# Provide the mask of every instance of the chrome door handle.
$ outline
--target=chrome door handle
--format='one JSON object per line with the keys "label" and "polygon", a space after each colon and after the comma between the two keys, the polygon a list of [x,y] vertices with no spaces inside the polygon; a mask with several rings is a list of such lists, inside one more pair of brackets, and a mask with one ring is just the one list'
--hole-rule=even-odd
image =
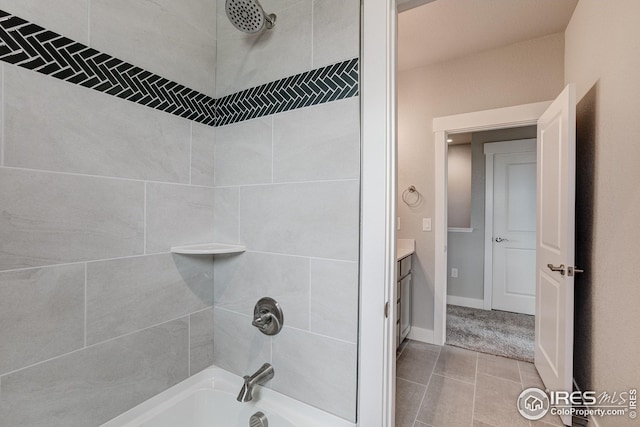
{"label": "chrome door handle", "polygon": [[565,274],[565,268],[564,264],[561,264],[557,267],[552,264],[547,264],[547,267],[552,271],[556,272],[560,272],[561,276]]}
{"label": "chrome door handle", "polygon": [[499,242],[504,242],[508,241],[508,239],[500,237],[496,237],[498,238],[495,238],[495,242],[501,243]]}

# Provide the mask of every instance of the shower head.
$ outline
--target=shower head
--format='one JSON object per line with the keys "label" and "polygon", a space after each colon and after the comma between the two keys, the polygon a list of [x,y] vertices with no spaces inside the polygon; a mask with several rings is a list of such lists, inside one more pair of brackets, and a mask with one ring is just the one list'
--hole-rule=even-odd
{"label": "shower head", "polygon": [[260,32],[264,28],[271,29],[275,26],[276,14],[266,14],[263,9],[258,0],[226,0],[225,8],[227,16],[232,24],[240,31],[251,34]]}

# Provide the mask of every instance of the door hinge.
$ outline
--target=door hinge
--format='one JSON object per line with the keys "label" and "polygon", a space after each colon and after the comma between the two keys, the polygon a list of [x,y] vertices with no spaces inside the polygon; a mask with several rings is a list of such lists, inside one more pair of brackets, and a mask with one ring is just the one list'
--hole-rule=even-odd
{"label": "door hinge", "polygon": [[385,318],[388,318],[389,316],[389,302],[387,302],[385,303],[384,312]]}

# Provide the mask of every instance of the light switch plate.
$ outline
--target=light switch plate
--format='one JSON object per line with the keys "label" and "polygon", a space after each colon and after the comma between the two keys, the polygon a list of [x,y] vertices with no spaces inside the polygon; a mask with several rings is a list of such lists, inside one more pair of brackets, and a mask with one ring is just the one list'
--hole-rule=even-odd
{"label": "light switch plate", "polygon": [[457,278],[458,276],[458,269],[454,267],[452,268],[451,269],[451,277],[453,278]]}
{"label": "light switch plate", "polygon": [[431,231],[432,229],[432,225],[431,218],[423,218],[423,223],[422,227],[423,231]]}

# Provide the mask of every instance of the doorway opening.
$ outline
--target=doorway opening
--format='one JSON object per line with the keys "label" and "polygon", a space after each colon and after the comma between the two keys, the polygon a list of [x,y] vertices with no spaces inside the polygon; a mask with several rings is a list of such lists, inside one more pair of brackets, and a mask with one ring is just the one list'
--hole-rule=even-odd
{"label": "doorway opening", "polygon": [[[433,120],[436,159],[435,166],[436,187],[435,208],[436,217],[447,218],[447,198],[448,140],[450,135],[465,133],[478,133],[486,131],[496,131],[507,132],[506,129],[518,129],[535,128],[538,119],[550,104],[549,102],[537,103],[437,118]],[[435,252],[435,275],[434,340],[437,344],[444,345],[446,338],[446,320],[448,261],[448,221],[441,221],[435,229],[436,254]],[[485,290],[483,281],[482,296],[482,308],[485,308]],[[484,249],[487,245],[486,235],[482,240]],[[487,225],[482,223],[483,228]]]}
{"label": "doorway opening", "polygon": [[447,344],[481,352],[532,362],[534,343],[535,279],[536,175],[536,126],[526,126],[517,128],[453,134],[447,134],[447,223],[447,321],[446,340]]}

